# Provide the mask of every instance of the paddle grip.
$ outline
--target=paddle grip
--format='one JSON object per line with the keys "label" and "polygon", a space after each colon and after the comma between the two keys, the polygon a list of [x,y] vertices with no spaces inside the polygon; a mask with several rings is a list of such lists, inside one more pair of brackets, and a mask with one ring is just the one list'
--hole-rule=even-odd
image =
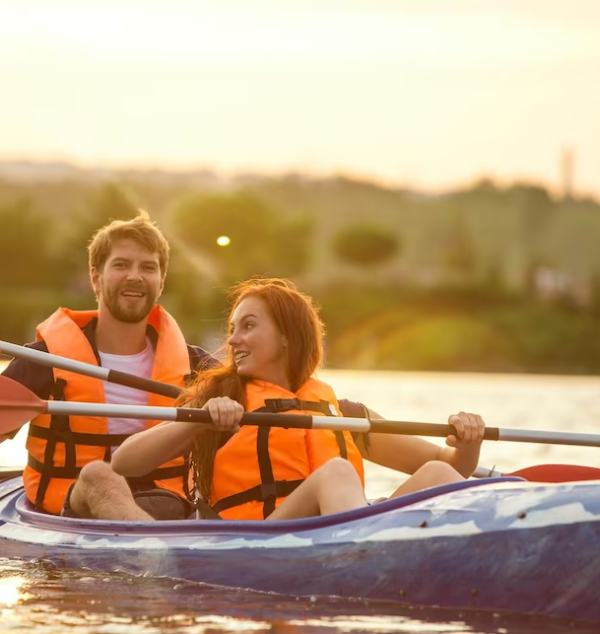
{"label": "paddle grip", "polygon": [[[441,424],[401,421],[371,420],[371,432],[376,433],[381,433],[424,436],[429,437],[446,437],[450,435],[456,435],[456,430],[454,426],[447,424]],[[484,440],[499,440],[499,429],[486,427],[484,434]]]}
{"label": "paddle grip", "polygon": [[110,370],[107,377],[107,381],[117,384],[168,397],[176,398],[180,395],[182,390],[176,386],[140,377],[133,376],[129,374],[115,370]]}
{"label": "paddle grip", "polygon": [[[275,427],[309,429],[312,429],[312,416],[303,415],[262,413],[256,412],[244,412],[240,425],[249,425],[263,427]],[[207,410],[191,408],[176,408],[177,416],[176,420],[187,422],[196,422],[208,424],[212,423],[211,416]]]}

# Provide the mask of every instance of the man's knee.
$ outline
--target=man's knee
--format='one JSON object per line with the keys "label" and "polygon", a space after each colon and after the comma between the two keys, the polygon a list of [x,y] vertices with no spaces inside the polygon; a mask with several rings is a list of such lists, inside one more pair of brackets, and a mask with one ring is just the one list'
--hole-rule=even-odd
{"label": "man's knee", "polygon": [[98,460],[89,463],[82,468],[76,485],[76,489],[90,491],[109,491],[115,487],[123,478],[114,472],[108,463]]}
{"label": "man's knee", "polygon": [[119,477],[112,469],[109,463],[97,460],[87,464],[82,468],[79,476],[79,480],[86,484],[92,484],[101,481],[111,480],[115,477]]}
{"label": "man's knee", "polygon": [[94,511],[98,506],[107,502],[120,487],[121,481],[128,492],[129,488],[124,479],[113,471],[109,463],[97,460],[89,463],[82,468],[78,478],[70,494],[69,507],[76,516],[83,517],[94,517]]}

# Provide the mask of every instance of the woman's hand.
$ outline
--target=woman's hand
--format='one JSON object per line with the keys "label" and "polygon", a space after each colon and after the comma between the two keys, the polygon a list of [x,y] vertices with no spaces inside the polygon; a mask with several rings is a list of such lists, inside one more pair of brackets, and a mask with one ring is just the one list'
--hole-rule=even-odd
{"label": "woman's hand", "polygon": [[450,434],[445,441],[448,446],[458,448],[456,449],[478,447],[482,442],[485,430],[485,424],[480,415],[461,412],[459,414],[450,416],[447,422],[456,429],[456,435]]}
{"label": "woman's hand", "polygon": [[210,413],[214,426],[217,430],[227,432],[236,432],[240,430],[239,423],[245,410],[240,403],[227,397],[216,397],[208,400],[202,408]]}

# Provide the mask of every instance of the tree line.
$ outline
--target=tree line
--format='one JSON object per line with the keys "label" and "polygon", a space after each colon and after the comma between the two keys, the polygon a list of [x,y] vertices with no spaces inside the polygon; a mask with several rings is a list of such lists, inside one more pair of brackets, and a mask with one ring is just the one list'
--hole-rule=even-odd
{"label": "tree line", "polygon": [[216,344],[226,309],[225,288],[252,275],[290,276],[320,301],[329,332],[328,363],[334,366],[399,369],[540,371],[594,373],[600,371],[600,355],[591,341],[600,306],[600,263],[595,246],[600,230],[600,205],[591,199],[553,199],[545,189],[524,183],[502,188],[484,180],[470,188],[440,196],[428,196],[344,178],[314,180],[293,176],[271,179],[247,179],[224,186],[197,186],[190,178],[157,179],[138,174],[104,180],[93,178],[47,182],[0,181],[0,337],[17,342],[31,340],[35,324],[60,304],[82,309],[94,301],[87,279],[87,242],[95,230],[112,219],[133,217],[143,206],[163,229],[173,248],[164,301],[179,320],[189,338]]}

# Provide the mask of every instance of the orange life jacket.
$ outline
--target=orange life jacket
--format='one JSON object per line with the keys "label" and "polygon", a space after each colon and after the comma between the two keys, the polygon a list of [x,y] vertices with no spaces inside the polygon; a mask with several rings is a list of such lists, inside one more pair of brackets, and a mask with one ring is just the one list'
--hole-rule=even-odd
{"label": "orange life jacket", "polygon": [[[126,439],[127,435],[109,435],[106,417],[78,416],[51,416],[43,413],[31,421],[27,440],[28,462],[23,477],[27,497],[36,507],[53,514],[60,514],[69,487],[77,478],[83,466],[94,460],[110,461],[110,447],[119,445]],[[37,339],[45,341],[49,353],[66,357],[94,365],[99,365],[95,353],[82,329],[97,315],[97,311],[76,311],[60,308],[37,328]],[[156,329],[158,337],[151,379],[183,387],[186,375],[190,375],[190,359],[184,338],[174,319],[162,308],[155,306],[150,314],[148,323]],[[101,403],[106,402],[102,380],[54,368],[53,372],[55,381],[52,399],[59,400]],[[182,458],[177,458],[156,469],[144,479],[184,497],[187,489],[188,463]],[[174,399],[149,393],[148,405],[172,407]],[[147,421],[147,427],[152,427],[162,421]]]}
{"label": "orange life jacket", "polygon": [[[326,430],[289,429],[274,427],[244,426],[235,434],[216,452],[209,505],[225,519],[264,519],[309,475],[332,458],[341,456],[350,460],[365,485],[362,457],[349,432],[337,432]],[[315,379],[310,379],[294,394],[279,386],[263,381],[251,381],[246,387],[246,411],[282,412],[313,415],[317,412],[329,416],[341,415],[333,390],[330,386]]]}

